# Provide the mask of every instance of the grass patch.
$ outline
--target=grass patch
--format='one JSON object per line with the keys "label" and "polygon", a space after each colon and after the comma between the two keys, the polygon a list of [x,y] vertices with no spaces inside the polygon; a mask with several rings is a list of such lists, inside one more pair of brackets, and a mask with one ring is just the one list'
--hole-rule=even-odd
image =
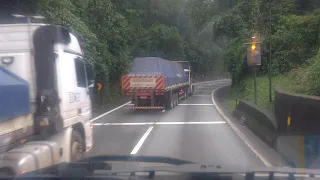
{"label": "grass patch", "polygon": [[[261,76],[257,77],[257,105],[263,108],[270,109],[268,110],[274,111],[274,92],[273,85],[277,85],[286,90],[290,92],[295,92],[299,91],[299,87],[301,87],[296,85],[296,79],[291,76],[287,75],[280,75],[276,76],[273,76],[272,79],[272,102],[269,102],[269,81],[268,76]],[[254,103],[254,79],[255,78],[247,76],[249,77],[245,77],[239,85],[233,85],[233,86],[230,91],[230,95],[228,101],[229,105],[232,110],[235,108],[237,99],[244,100]]]}

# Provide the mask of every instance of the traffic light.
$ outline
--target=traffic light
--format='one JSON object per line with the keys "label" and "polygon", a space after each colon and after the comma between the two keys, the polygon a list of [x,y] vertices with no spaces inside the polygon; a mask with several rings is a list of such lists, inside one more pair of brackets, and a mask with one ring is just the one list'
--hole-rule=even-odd
{"label": "traffic light", "polygon": [[247,62],[248,66],[256,66],[261,65],[261,43],[259,42],[250,42],[252,43],[247,43]]}
{"label": "traffic light", "polygon": [[251,47],[252,50],[254,51],[256,49],[256,45],[254,43]]}

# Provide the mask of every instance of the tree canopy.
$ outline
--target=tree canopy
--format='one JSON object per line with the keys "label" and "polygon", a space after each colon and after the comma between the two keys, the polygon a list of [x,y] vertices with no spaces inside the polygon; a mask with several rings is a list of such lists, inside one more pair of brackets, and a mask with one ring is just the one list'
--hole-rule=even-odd
{"label": "tree canopy", "polygon": [[[30,0],[5,0],[1,7],[8,16],[13,12],[28,14],[38,14],[45,17],[45,22],[64,26],[73,30],[80,37],[82,46],[85,51],[86,58],[93,64],[98,78],[110,85],[119,83],[120,76],[126,72],[133,58],[139,56],[156,56],[171,60],[186,60],[190,62],[195,74],[212,76],[221,74],[227,70],[231,75],[234,83],[240,82],[242,77],[247,74],[245,42],[250,40],[253,34],[257,35],[262,42],[262,61],[261,72],[265,74],[268,70],[268,57],[270,36],[272,41],[272,69],[274,74],[287,72],[295,68],[312,64],[318,56],[320,44],[320,2],[316,0],[183,0],[40,0],[36,1]],[[272,13],[270,22],[269,9]]]}

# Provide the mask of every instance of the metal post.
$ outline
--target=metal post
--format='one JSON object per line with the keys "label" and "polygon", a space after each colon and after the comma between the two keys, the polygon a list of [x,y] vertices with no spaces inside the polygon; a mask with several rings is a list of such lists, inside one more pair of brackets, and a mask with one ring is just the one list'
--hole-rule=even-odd
{"label": "metal post", "polygon": [[99,95],[100,93],[100,106],[104,105],[103,104],[103,100],[102,91],[101,89]]}
{"label": "metal post", "polygon": [[256,74],[256,67],[253,67],[254,75],[254,101],[257,106],[257,89]]}
{"label": "metal post", "polygon": [[270,0],[269,9],[269,67],[268,71],[269,79],[269,102],[272,102],[272,86],[271,77],[272,73],[271,69],[272,63],[270,62],[272,62],[271,58],[272,58],[271,46],[271,42],[272,28],[271,30],[272,26],[272,22],[271,7],[272,7],[271,0]]}

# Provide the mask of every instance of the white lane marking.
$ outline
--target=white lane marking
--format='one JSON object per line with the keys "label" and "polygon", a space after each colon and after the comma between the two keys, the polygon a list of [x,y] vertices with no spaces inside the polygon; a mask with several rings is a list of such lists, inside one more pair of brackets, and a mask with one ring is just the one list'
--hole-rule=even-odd
{"label": "white lane marking", "polygon": [[210,97],[212,95],[191,95],[193,96],[206,97]]}
{"label": "white lane marking", "polygon": [[141,147],[148,136],[152,130],[154,126],[149,127],[148,129],[136,145],[130,154],[134,154],[133,155],[137,153]]}
{"label": "white lane marking", "polygon": [[142,123],[110,123],[107,125],[151,125],[155,123],[156,122],[150,122],[146,123],[140,122]]}
{"label": "white lane marking", "polygon": [[177,105],[188,106],[212,106],[215,104],[179,104]]}
{"label": "white lane marking", "polygon": [[98,116],[99,117],[96,117],[90,120],[90,122],[96,121],[98,119],[106,115],[111,113],[112,112],[125,106],[131,103],[131,101],[130,101],[126,103],[111,110]]}
{"label": "white lane marking", "polygon": [[[256,155],[267,167],[272,167],[272,164],[265,159],[255,148],[251,146],[249,142],[247,142],[245,136],[233,123],[223,112],[217,104],[214,98],[214,94],[216,90],[220,88],[225,87],[226,86],[223,86],[218,88],[217,88],[212,91],[211,95],[212,101],[216,108],[220,114],[224,119],[236,133],[243,141]],[[229,85],[225,85],[227,86]]]}
{"label": "white lane marking", "polygon": [[227,122],[223,121],[212,121],[210,122],[158,122],[155,124],[160,125],[172,125],[187,124],[224,124]]}
{"label": "white lane marking", "polygon": [[146,122],[128,123],[93,123],[94,126],[103,126],[101,125],[109,126],[107,125],[116,126],[130,126],[147,125],[181,125],[186,124],[195,125],[200,124],[198,125],[209,124],[226,124],[226,121],[210,121],[206,122]]}

